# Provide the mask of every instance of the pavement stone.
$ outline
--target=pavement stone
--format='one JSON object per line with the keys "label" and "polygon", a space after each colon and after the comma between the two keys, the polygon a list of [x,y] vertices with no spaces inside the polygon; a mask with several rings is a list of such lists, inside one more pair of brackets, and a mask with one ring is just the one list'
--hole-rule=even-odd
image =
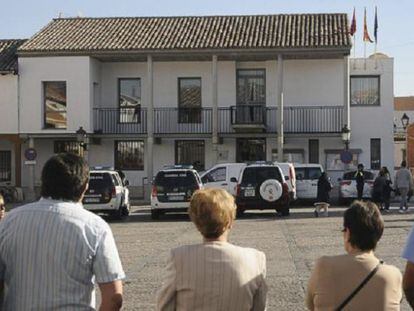
{"label": "pavement stone", "polygon": [[[312,208],[306,207],[293,208],[289,218],[278,218],[272,212],[247,212],[243,218],[237,219],[230,236],[230,242],[242,246],[253,247],[265,252],[267,259],[267,282],[269,286],[268,299],[268,310],[305,310],[304,299],[308,279],[316,259],[323,255],[335,255],[344,253],[341,229],[343,208],[330,208],[329,217],[314,218]],[[169,255],[170,249],[182,245],[201,242],[201,236],[185,214],[168,214],[156,221],[151,220],[149,207],[134,207],[133,212],[127,221],[121,222],[108,220],[113,231],[127,276],[124,287],[124,310],[154,310],[157,291],[163,280],[165,263]],[[395,265],[403,272],[405,262],[400,255],[414,220],[414,213],[399,214],[396,208],[392,213],[384,215],[385,230],[376,252],[378,257],[383,259],[386,263]],[[404,299],[401,310],[411,310]]]}

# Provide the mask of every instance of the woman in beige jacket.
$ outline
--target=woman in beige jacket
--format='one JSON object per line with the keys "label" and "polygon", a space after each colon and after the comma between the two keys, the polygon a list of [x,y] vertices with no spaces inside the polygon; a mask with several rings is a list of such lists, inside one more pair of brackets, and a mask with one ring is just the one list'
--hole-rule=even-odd
{"label": "woman in beige jacket", "polygon": [[400,310],[400,302],[402,298],[402,275],[396,267],[380,263],[374,254],[376,246],[383,233],[384,225],[380,212],[375,203],[356,201],[345,211],[344,218],[343,232],[344,246],[347,254],[336,256],[325,256],[318,259],[308,283],[306,303],[309,310],[337,310],[341,305],[378,265],[376,272],[345,306],[340,310],[374,310],[378,311],[385,310]]}
{"label": "woman in beige jacket", "polygon": [[189,210],[189,216],[203,237],[203,242],[199,244],[181,246],[172,250],[167,267],[165,281],[158,295],[157,304],[157,310],[220,311],[261,311],[265,309],[267,289],[265,280],[266,268],[266,261],[264,253],[251,248],[240,247],[227,242],[229,233],[235,219],[236,209],[233,196],[221,189],[207,189],[197,191],[192,197]]}

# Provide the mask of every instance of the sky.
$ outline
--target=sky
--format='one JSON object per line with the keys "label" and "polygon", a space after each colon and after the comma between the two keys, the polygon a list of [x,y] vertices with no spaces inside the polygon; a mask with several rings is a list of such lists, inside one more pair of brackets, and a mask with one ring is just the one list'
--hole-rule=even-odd
{"label": "sky", "polygon": [[[355,53],[356,57],[363,57],[364,53],[362,38],[364,7],[367,7],[367,17],[368,31],[373,39],[374,11],[376,5],[378,10],[378,44],[377,51],[394,58],[394,96],[414,96],[414,0],[384,0],[380,1],[358,0],[351,1],[343,0],[291,0],[287,1],[253,0],[129,0],[65,0],[14,0],[7,3],[0,12],[0,39],[8,39],[29,38],[47,24],[52,18],[57,18],[61,13],[63,17],[72,17],[80,15],[88,17],[129,16],[160,16],[213,15],[260,14],[315,13],[348,13],[350,19],[355,6],[357,21],[356,48]],[[367,44],[367,55],[374,53],[374,44]]]}

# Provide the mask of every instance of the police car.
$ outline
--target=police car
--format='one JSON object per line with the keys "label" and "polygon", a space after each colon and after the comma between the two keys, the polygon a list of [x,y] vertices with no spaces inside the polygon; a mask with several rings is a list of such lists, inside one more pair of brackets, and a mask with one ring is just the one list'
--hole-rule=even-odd
{"label": "police car", "polygon": [[157,173],[153,183],[151,197],[151,215],[152,219],[158,219],[159,216],[167,212],[187,212],[192,194],[197,190],[202,188],[202,185],[200,177],[198,173],[192,166],[186,165],[174,165],[172,166],[166,166]]}
{"label": "police car", "polygon": [[126,180],[123,180],[118,172],[112,168],[100,167],[95,167],[90,170],[89,185],[82,202],[85,209],[97,213],[105,213],[119,219],[123,219],[129,215],[130,210],[129,191],[127,187],[130,183]]}

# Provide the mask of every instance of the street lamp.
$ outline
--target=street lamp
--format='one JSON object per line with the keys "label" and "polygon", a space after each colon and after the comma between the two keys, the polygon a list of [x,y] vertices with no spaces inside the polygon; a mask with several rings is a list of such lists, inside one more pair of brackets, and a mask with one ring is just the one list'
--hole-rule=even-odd
{"label": "street lamp", "polygon": [[342,139],[345,145],[345,150],[347,150],[349,149],[349,145],[351,136],[351,131],[348,127],[347,125],[344,125],[341,131]]}
{"label": "street lamp", "polygon": [[405,112],[401,118],[401,122],[404,130],[406,130],[406,129],[409,124],[409,118],[407,114]]}
{"label": "street lamp", "polygon": [[83,129],[82,125],[76,132],[77,141],[78,141],[81,147],[85,150],[87,149],[87,141],[86,143],[87,137],[87,132]]}

